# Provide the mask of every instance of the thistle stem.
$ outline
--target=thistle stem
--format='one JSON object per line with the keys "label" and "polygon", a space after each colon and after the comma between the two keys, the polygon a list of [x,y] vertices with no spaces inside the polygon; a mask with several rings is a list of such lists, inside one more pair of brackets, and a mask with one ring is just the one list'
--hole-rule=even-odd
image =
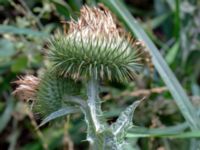
{"label": "thistle stem", "polygon": [[101,108],[101,104],[99,96],[99,83],[96,77],[94,76],[89,79],[87,86],[87,93],[88,97],[87,104],[87,109],[85,112],[86,124],[87,122],[88,127],[87,138],[90,143],[90,149],[93,150],[107,150],[109,149],[118,150],[115,139],[109,127],[103,117]]}
{"label": "thistle stem", "polygon": [[88,82],[87,89],[87,94],[88,98],[87,102],[89,107],[91,116],[95,129],[95,131],[99,133],[103,130],[102,127],[101,119],[100,119],[102,114],[100,98],[99,97],[99,84],[97,79],[93,76]]}

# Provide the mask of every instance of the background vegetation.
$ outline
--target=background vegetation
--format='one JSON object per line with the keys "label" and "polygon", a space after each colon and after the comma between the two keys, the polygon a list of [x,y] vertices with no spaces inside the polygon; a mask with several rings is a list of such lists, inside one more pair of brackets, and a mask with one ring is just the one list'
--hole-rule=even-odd
{"label": "background vegetation", "polygon": [[[106,87],[102,89],[101,98],[105,101],[103,108],[108,118],[108,122],[114,121],[121,111],[125,109],[129,104],[136,100],[146,97],[134,114],[134,123],[136,127],[130,130],[128,136],[135,147],[142,150],[197,150],[198,141],[193,139],[200,136],[200,131],[199,118],[200,112],[199,108],[200,104],[200,22],[200,2],[197,0],[128,0],[121,1],[107,0],[98,1],[92,0],[45,0],[41,1],[37,0],[28,1],[22,0],[0,0],[0,7],[0,98],[0,149],[7,149],[12,150],[16,149],[25,150],[54,149],[72,150],[72,147],[77,150],[87,149],[88,143],[84,141],[86,127],[83,120],[83,116],[78,114],[66,118],[68,121],[61,123],[60,119],[54,124],[45,125],[37,130],[36,129],[42,118],[37,114],[32,114],[30,110],[24,102],[15,99],[11,94],[15,86],[12,82],[20,75],[29,74],[38,75],[49,63],[44,61],[46,44],[49,36],[59,29],[63,29],[61,21],[63,20],[68,21],[72,16],[75,20],[78,17],[81,6],[85,4],[92,5],[102,2],[113,11],[120,21],[120,23],[126,30],[145,42],[151,53],[155,71],[151,73],[149,69],[145,69],[136,82],[131,82],[128,84],[110,83],[105,83]],[[169,65],[173,72],[173,74],[165,63]],[[133,16],[137,19],[138,23],[135,23]],[[176,78],[180,81],[181,85],[177,82]]]}

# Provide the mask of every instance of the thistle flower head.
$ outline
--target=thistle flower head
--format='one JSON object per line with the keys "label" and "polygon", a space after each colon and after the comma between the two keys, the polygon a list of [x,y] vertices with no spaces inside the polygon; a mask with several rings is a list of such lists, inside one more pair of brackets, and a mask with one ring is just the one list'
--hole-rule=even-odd
{"label": "thistle flower head", "polygon": [[26,101],[31,100],[35,100],[36,98],[36,94],[40,80],[40,79],[32,75],[27,75],[24,77],[20,77],[19,80],[15,81],[14,84],[15,82],[18,86],[15,90],[14,92],[13,90],[13,94],[19,98],[20,100],[24,100]]}
{"label": "thistle flower head", "polygon": [[81,9],[81,13],[80,18],[76,21],[72,20],[69,24],[70,26],[68,34],[66,35],[59,34],[52,39],[49,46],[50,50],[48,56],[50,60],[53,64],[55,71],[63,75],[69,75],[74,78],[78,78],[80,76],[90,77],[93,76],[97,78],[113,80],[121,81],[135,78],[136,72],[135,68],[139,66],[140,57],[139,59],[138,55],[138,51],[144,47],[139,43],[141,42],[136,42],[129,37],[121,36],[118,31],[115,23],[113,20],[111,13],[107,10],[102,10],[96,7],[92,8],[86,6]]}

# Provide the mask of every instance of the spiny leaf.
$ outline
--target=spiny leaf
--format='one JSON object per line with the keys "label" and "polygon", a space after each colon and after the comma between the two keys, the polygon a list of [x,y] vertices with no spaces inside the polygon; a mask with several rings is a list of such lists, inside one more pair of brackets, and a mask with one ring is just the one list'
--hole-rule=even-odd
{"label": "spiny leaf", "polygon": [[125,111],[122,112],[116,122],[111,125],[111,129],[112,129],[114,135],[116,136],[120,136],[120,137],[120,138],[124,138],[122,137],[121,136],[123,136],[128,129],[133,125],[132,122],[134,112],[137,106],[139,105],[141,101],[137,101],[135,102],[127,108],[126,107]]}
{"label": "spiny leaf", "polygon": [[75,107],[69,106],[68,106],[64,108],[62,108],[52,113],[43,120],[39,126],[40,127],[49,122],[52,120],[56,119],[56,118],[60,117],[73,113],[79,112],[81,110]]}

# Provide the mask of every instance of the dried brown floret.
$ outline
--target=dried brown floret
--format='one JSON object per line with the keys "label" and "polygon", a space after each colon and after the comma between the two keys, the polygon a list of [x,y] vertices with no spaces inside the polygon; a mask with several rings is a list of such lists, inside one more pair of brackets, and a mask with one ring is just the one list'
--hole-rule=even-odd
{"label": "dried brown floret", "polygon": [[14,92],[13,90],[13,94],[19,98],[20,100],[24,100],[26,101],[33,100],[33,102],[36,98],[36,93],[38,89],[38,86],[40,82],[40,79],[32,75],[27,75],[23,77],[18,78],[20,79],[19,80],[12,82],[14,83],[18,85],[18,86],[15,90]]}

